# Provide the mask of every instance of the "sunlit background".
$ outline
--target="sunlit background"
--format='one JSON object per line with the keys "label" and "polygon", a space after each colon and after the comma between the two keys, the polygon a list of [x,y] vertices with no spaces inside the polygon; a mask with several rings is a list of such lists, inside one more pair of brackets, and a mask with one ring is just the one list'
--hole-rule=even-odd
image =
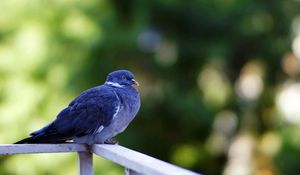
{"label": "sunlit background", "polygon": [[[108,72],[118,69],[128,69],[134,72],[141,85],[139,89],[142,99],[142,107],[137,117],[127,130],[117,138],[120,144],[133,149],[186,168],[209,175],[277,175],[282,174],[297,175],[300,158],[300,0],[270,1],[248,0],[192,0],[188,1],[170,0],[135,0],[119,1],[91,0],[87,1],[77,0],[1,0],[0,6],[0,143],[12,143],[27,136],[54,119],[57,113],[82,91],[103,83]],[[77,174],[77,161],[76,154],[44,154],[40,155],[0,156],[0,175],[38,175],[43,174],[68,175]],[[102,158],[95,157],[95,174],[115,175],[124,173],[122,167]]]}

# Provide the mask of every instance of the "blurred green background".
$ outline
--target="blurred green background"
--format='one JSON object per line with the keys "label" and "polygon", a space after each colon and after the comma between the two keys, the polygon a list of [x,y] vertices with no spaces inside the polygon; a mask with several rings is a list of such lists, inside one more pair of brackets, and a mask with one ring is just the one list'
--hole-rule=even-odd
{"label": "blurred green background", "polygon": [[[128,69],[134,72],[141,85],[139,89],[143,103],[137,117],[125,132],[117,137],[119,144],[192,170],[209,175],[271,175],[282,174],[297,175],[300,158],[300,7],[300,0],[275,0],[271,1],[251,0],[189,0],[185,1],[173,0],[135,0],[119,1],[91,0],[87,1],[77,0],[2,0],[0,15],[0,143],[12,143],[26,136],[54,119],[57,113],[82,91],[103,83],[108,72],[119,69]],[[77,174],[77,161],[76,154],[44,154],[40,155],[0,156],[0,175],[36,175],[45,174],[66,175]],[[103,174],[110,175],[123,173],[123,168],[103,158],[95,157],[95,174]]]}

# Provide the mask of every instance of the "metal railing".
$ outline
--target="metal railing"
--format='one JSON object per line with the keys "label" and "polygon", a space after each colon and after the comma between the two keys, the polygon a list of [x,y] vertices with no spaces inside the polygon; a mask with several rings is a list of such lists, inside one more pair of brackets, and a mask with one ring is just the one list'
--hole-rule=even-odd
{"label": "metal railing", "polygon": [[199,175],[199,173],[196,173],[157,159],[149,156],[129,149],[118,145],[97,144],[90,146],[83,144],[0,144],[0,155],[24,154],[47,153],[78,152],[79,161],[78,165],[79,169],[79,175],[93,175],[93,154],[103,157],[125,167],[125,171],[127,175],[193,175]]}

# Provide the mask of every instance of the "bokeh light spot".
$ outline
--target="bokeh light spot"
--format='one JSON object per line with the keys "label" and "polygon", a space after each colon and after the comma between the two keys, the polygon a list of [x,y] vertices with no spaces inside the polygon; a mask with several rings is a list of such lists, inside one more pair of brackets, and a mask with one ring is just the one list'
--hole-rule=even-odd
{"label": "bokeh light spot", "polygon": [[254,146],[254,142],[253,138],[249,135],[245,134],[238,136],[232,143],[229,149],[228,156],[229,160],[227,165],[224,171],[224,175],[251,175],[253,171],[252,157]]}
{"label": "bokeh light spot", "polygon": [[225,151],[227,147],[228,141],[224,135],[220,133],[214,132],[213,135],[212,133],[206,143],[206,147],[205,147],[208,152],[212,155],[221,155]]}
{"label": "bokeh light spot", "polygon": [[249,100],[249,101],[257,99],[262,92],[263,88],[262,71],[262,65],[258,62],[254,61],[250,61],[252,62],[247,63],[242,70],[241,74],[237,82],[236,86],[236,90],[241,99],[245,100]]}
{"label": "bokeh light spot", "polygon": [[148,29],[143,31],[138,35],[137,41],[139,48],[143,51],[147,53],[154,53],[158,49],[161,42],[161,34],[156,30],[152,29]]}
{"label": "bokeh light spot", "polygon": [[300,35],[299,35],[295,37],[292,44],[292,48],[293,52],[299,60],[300,58]]}
{"label": "bokeh light spot", "polygon": [[268,132],[263,135],[259,144],[259,147],[262,152],[266,155],[271,156],[275,156],[279,151],[281,147],[281,141],[277,133],[272,132]]}
{"label": "bokeh light spot", "polygon": [[177,47],[175,43],[170,41],[162,41],[155,53],[155,59],[160,65],[165,66],[170,66],[174,64],[177,60],[178,55],[178,51]]}
{"label": "bokeh light spot", "polygon": [[287,53],[283,58],[282,65],[283,70],[287,75],[291,76],[295,76],[299,74],[300,72],[300,61],[295,55],[291,53]]}
{"label": "bokeh light spot", "polygon": [[182,166],[188,168],[194,166],[197,161],[199,157],[199,152],[196,146],[192,145],[185,144],[187,145],[182,145],[177,147],[172,155],[172,159],[171,157],[172,162],[180,166]]}
{"label": "bokeh light spot", "polygon": [[213,126],[214,130],[223,134],[229,136],[233,134],[236,128],[238,123],[237,124],[238,120],[236,114],[231,111],[220,111],[222,112],[218,113],[213,124]]}
{"label": "bokeh light spot", "polygon": [[16,54],[17,52],[16,59],[17,59],[25,63],[26,61],[26,64],[21,64],[19,65],[23,68],[20,70],[29,69],[38,65],[41,64],[45,57],[47,52],[47,35],[45,29],[38,24],[29,22],[29,23],[20,28],[16,35],[14,46]]}
{"label": "bokeh light spot", "polygon": [[97,27],[97,25],[91,20],[86,16],[80,12],[76,11],[72,11],[67,15],[62,27],[63,32],[66,36],[76,40],[88,42],[98,40],[101,36],[101,28]]}
{"label": "bokeh light spot", "polygon": [[276,101],[277,106],[278,108],[285,120],[292,123],[300,121],[300,83],[291,83],[293,84],[288,84],[285,86],[283,88],[279,93],[277,96]]}
{"label": "bokeh light spot", "polygon": [[292,29],[294,34],[296,35],[300,35],[300,16],[295,16],[297,17],[294,17],[292,24]]}
{"label": "bokeh light spot", "polygon": [[207,64],[202,70],[199,74],[197,84],[198,82],[198,86],[202,91],[204,95],[204,100],[209,106],[216,107],[220,107],[224,105],[229,98],[230,94],[231,94],[229,81],[228,80],[222,69],[220,70],[217,65],[213,64]]}

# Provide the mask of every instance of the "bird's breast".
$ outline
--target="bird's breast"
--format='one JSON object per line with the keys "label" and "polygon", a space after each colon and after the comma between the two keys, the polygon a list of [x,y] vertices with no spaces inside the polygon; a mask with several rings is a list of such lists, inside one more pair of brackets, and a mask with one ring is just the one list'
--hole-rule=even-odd
{"label": "bird's breast", "polygon": [[140,105],[140,97],[138,92],[133,88],[126,91],[126,90],[122,93],[120,93],[121,101],[121,108],[132,115],[134,115],[135,116],[139,109]]}
{"label": "bird's breast", "polygon": [[122,132],[128,125],[133,119],[136,115],[140,107],[140,97],[138,92],[134,89],[127,89],[123,88],[125,89],[120,89],[116,91],[117,94],[120,101],[120,108],[117,114],[111,124],[116,126],[113,128],[118,128],[118,131],[115,132]]}

